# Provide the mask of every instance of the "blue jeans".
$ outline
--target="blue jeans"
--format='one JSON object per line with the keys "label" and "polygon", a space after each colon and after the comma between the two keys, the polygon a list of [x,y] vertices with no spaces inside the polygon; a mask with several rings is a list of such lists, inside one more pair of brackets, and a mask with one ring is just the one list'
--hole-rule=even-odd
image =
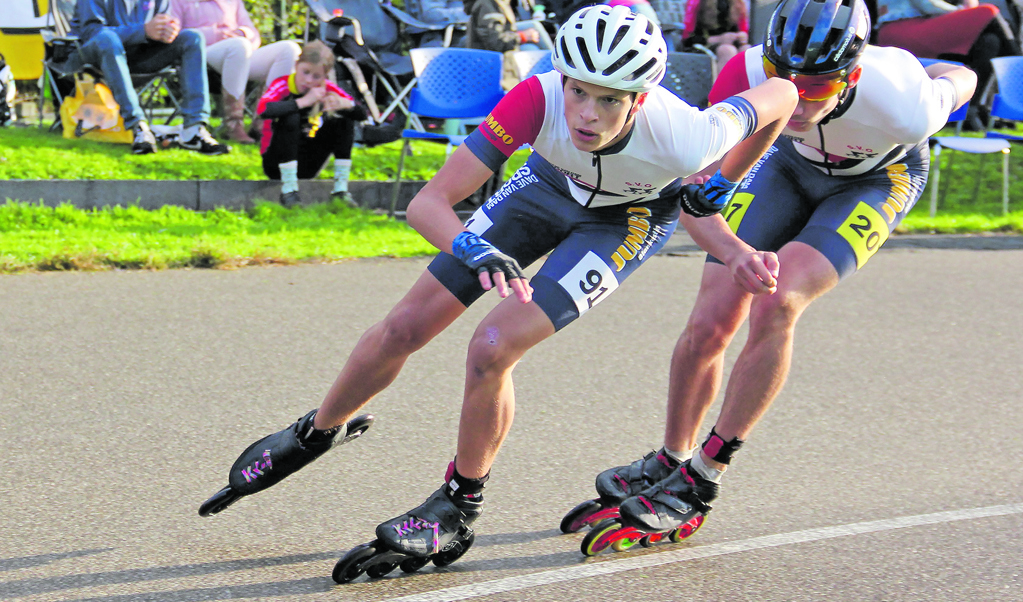
{"label": "blue jeans", "polygon": [[131,79],[130,73],[153,73],[171,65],[177,65],[183,98],[181,108],[185,128],[208,122],[210,114],[209,92],[206,65],[206,46],[203,34],[197,30],[183,29],[171,44],[152,41],[140,46],[131,46],[126,49],[117,34],[109,29],[105,29],[80,47],[81,60],[99,68],[103,73],[105,81],[120,107],[120,112],[126,128],[131,129],[145,118]]}

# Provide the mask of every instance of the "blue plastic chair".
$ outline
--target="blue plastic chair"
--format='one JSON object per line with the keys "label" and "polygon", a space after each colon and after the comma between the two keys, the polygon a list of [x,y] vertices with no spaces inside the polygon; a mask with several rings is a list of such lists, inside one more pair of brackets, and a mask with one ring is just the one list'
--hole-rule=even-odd
{"label": "blue plastic chair", "polygon": [[[498,52],[458,48],[417,48],[409,51],[416,77],[416,85],[410,95],[409,110],[414,115],[440,119],[461,119],[484,118],[504,96],[501,81],[503,55]],[[393,187],[390,214],[394,215],[400,186],[404,161],[412,140],[427,140],[456,146],[461,144],[467,136],[405,129],[402,133],[404,142]]]}
{"label": "blue plastic chair", "polygon": [[522,82],[532,76],[548,72],[554,69],[552,61],[552,52],[548,50],[525,50],[514,52],[512,56],[515,64],[517,75]]}
{"label": "blue plastic chair", "polygon": [[[984,137],[968,137],[960,136],[963,122],[966,118],[970,102],[967,102],[949,116],[948,124],[956,123],[956,136],[931,136],[934,157],[930,174],[931,183],[930,216],[935,217],[939,200],[938,192],[941,173],[941,164],[940,160],[943,149],[982,155],[981,162],[975,177],[974,199],[979,193],[986,155],[993,153],[1002,153],[1003,199],[1003,210],[1007,212],[1008,203],[1009,161],[1010,144],[1007,140]],[[946,177],[950,182],[954,156],[952,154],[946,167],[948,173]],[[918,59],[925,66],[938,62],[947,62],[959,65],[950,61],[939,61],[931,59]],[[939,197],[944,199],[948,186],[947,182]]]}
{"label": "blue plastic chair", "polygon": [[[1023,121],[1023,57],[1019,56],[996,57],[991,60],[998,91],[994,96],[990,115],[992,124],[995,118],[1010,121]],[[1023,136],[1006,132],[990,131],[990,123],[987,137],[1004,139],[1018,142],[1023,140]]]}

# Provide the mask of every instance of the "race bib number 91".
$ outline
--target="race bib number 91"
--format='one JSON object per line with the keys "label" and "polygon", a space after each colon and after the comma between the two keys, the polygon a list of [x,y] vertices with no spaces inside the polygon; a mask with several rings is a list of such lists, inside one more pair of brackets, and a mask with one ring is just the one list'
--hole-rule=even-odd
{"label": "race bib number 91", "polygon": [[588,310],[609,296],[619,285],[613,269],[609,266],[594,253],[590,251],[563,277],[559,281],[559,285],[569,293],[576,305],[580,315]]}

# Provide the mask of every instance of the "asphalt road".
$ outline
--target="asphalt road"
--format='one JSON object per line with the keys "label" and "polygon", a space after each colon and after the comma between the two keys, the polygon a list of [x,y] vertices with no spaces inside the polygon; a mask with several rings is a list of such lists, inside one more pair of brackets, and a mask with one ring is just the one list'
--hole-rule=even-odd
{"label": "asphalt road", "polygon": [[38,274],[0,277],[0,599],[101,601],[338,600],[775,600],[1023,600],[1023,375],[1023,245],[1018,237],[896,238],[861,272],[810,308],[800,325],[791,380],[730,469],[708,524],[689,542],[584,559],[578,549],[582,535],[559,535],[562,514],[593,494],[592,477],[603,468],[633,460],[660,444],[668,358],[694,297],[703,259],[680,237],[597,309],[529,354],[515,372],[519,415],[494,469],[475,547],[451,567],[337,586],[328,575],[344,551],[371,538],[375,525],[418,504],[438,486],[454,448],[466,341],[494,299],[487,298],[408,363],[398,380],[367,407],[378,421],[363,438],[327,456],[269,491],[240,501],[216,517],[199,518],[197,505],[225,484],[227,469],[244,447],[316,407],[359,335],[382,316],[426,265],[426,260],[381,260],[244,270]]}

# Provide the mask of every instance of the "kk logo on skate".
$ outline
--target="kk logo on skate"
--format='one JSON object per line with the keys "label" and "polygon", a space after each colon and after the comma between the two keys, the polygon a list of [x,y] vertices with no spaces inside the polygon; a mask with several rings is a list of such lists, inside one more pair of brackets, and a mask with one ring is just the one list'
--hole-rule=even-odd
{"label": "kk logo on skate", "polygon": [[268,449],[263,452],[263,462],[256,461],[250,466],[242,469],[241,472],[247,483],[251,483],[264,474],[264,470],[271,470],[272,468],[271,450]]}

